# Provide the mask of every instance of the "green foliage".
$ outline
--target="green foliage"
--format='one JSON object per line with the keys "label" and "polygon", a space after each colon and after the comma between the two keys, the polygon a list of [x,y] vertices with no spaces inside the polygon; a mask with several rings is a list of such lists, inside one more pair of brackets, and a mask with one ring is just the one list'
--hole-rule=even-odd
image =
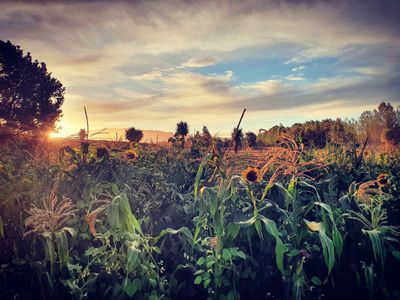
{"label": "green foliage", "polygon": [[[97,156],[98,146],[90,143],[85,151],[76,145],[62,148],[59,162],[46,160],[43,154],[28,155],[17,147],[8,149],[0,159],[1,170],[0,201],[1,209],[0,232],[0,297],[7,299],[31,290],[37,295],[48,298],[70,295],[75,299],[191,299],[255,299],[259,298],[294,299],[319,299],[320,295],[350,297],[395,299],[400,291],[392,277],[399,274],[400,258],[398,219],[396,205],[400,189],[398,159],[394,156],[383,156],[376,160],[361,160],[359,169],[354,169],[354,154],[338,146],[323,149],[324,160],[330,166],[303,171],[320,153],[314,149],[288,148],[287,152],[296,155],[296,161],[284,161],[272,166],[262,158],[258,160],[218,149],[211,140],[211,146],[194,158],[192,152],[136,147],[138,157],[131,161],[123,155],[130,145],[124,144],[119,152],[110,150],[107,158]],[[76,210],[60,230],[24,238],[23,224],[28,215],[26,209],[51,192],[49,188],[55,177],[59,179],[57,196],[70,198]],[[373,188],[361,202],[359,197],[361,185],[375,180],[380,173],[390,173],[388,185]],[[265,171],[260,180],[248,181],[242,172],[249,167]],[[33,279],[21,281],[14,287],[14,277],[24,271]]]}

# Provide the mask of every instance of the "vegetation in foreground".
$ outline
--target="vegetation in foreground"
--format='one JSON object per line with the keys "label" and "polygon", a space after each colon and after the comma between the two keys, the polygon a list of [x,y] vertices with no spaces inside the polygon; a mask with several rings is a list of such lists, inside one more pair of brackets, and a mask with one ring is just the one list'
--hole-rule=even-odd
{"label": "vegetation in foreground", "polygon": [[3,144],[1,160],[0,294],[2,299],[52,298],[75,299],[205,299],[322,299],[351,298],[392,299],[400,297],[397,281],[400,263],[399,240],[399,153],[395,152],[364,158],[354,149],[335,145],[320,149],[306,149],[289,137],[282,137],[280,144],[263,150],[263,155],[254,156],[243,151],[236,153],[213,143],[198,157],[198,153],[180,148],[152,148],[131,144],[125,149],[113,149],[83,143],[81,148],[62,147],[57,162],[45,143],[33,146],[25,141]]}

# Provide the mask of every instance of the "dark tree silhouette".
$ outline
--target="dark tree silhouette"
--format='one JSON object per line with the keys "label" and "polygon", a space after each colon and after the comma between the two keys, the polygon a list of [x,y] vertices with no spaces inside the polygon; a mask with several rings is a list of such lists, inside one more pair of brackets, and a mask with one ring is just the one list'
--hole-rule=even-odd
{"label": "dark tree silhouette", "polygon": [[205,126],[203,126],[202,131],[202,139],[205,146],[207,146],[211,145],[212,139],[212,137],[207,127]]}
{"label": "dark tree silhouette", "polygon": [[397,124],[396,112],[393,107],[390,103],[381,102],[379,106],[378,107],[378,111],[380,115],[384,125],[387,128],[394,128],[399,126],[398,122]]}
{"label": "dark tree silhouette", "polygon": [[182,148],[184,148],[185,142],[185,137],[189,132],[189,127],[187,122],[182,121],[178,123],[177,124],[175,136],[179,136],[181,139],[181,144]]}
{"label": "dark tree silhouette", "polygon": [[232,138],[234,145],[234,150],[236,154],[242,146],[243,144],[243,134],[242,129],[237,129],[235,128],[232,133]]}
{"label": "dark tree silhouette", "polygon": [[257,146],[257,135],[255,133],[251,132],[247,132],[246,135],[246,140],[249,147],[254,148]]}
{"label": "dark tree silhouette", "polygon": [[47,132],[54,129],[55,123],[61,116],[61,110],[60,108],[64,101],[64,95],[65,89],[59,81],[51,76],[51,73],[47,71],[46,64],[43,62],[39,63],[37,60],[33,60],[29,51],[25,56],[19,46],[15,46],[9,41],[5,42],[0,40],[0,131],[9,134],[19,134],[21,133],[35,135],[40,133]]}
{"label": "dark tree silhouette", "polygon": [[143,137],[143,131],[139,129],[133,128],[135,127],[131,127],[126,130],[125,135],[126,139],[130,141],[131,142],[139,143]]}

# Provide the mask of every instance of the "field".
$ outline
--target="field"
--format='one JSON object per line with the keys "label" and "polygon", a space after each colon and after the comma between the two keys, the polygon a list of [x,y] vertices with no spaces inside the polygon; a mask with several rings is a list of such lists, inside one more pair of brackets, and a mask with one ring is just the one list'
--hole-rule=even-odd
{"label": "field", "polygon": [[400,272],[399,231],[400,219],[400,152],[386,152],[354,146],[331,144],[321,149],[306,147],[284,135],[276,145],[255,151],[245,150],[237,152],[214,144],[193,150],[195,143],[185,148],[117,142],[67,140],[17,141],[1,143],[0,165],[0,299],[6,299],[324,299],[394,299],[400,297],[398,282]]}

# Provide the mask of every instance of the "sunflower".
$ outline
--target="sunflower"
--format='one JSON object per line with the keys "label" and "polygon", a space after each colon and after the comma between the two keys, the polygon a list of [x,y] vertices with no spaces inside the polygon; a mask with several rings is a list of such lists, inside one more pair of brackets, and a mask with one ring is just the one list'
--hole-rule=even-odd
{"label": "sunflower", "polygon": [[388,179],[389,175],[384,173],[382,174],[381,174],[377,177],[376,181],[379,187],[383,187],[387,185],[389,181]]}
{"label": "sunflower", "polygon": [[137,152],[131,149],[125,152],[125,154],[126,158],[130,160],[133,160],[137,158],[138,156]]}
{"label": "sunflower", "polygon": [[107,149],[108,148],[102,147],[98,147],[96,150],[96,155],[98,159],[104,158],[107,159],[109,158],[109,153]]}
{"label": "sunflower", "polygon": [[244,171],[242,173],[242,178],[247,182],[260,182],[262,179],[259,168],[249,167]]}
{"label": "sunflower", "polygon": [[213,248],[213,250],[217,248],[219,243],[219,241],[218,237],[214,236],[216,237],[212,237],[210,240],[210,246],[212,250]]}
{"label": "sunflower", "polygon": [[321,230],[321,223],[319,222],[310,221],[304,220],[307,226],[310,231],[316,232]]}

